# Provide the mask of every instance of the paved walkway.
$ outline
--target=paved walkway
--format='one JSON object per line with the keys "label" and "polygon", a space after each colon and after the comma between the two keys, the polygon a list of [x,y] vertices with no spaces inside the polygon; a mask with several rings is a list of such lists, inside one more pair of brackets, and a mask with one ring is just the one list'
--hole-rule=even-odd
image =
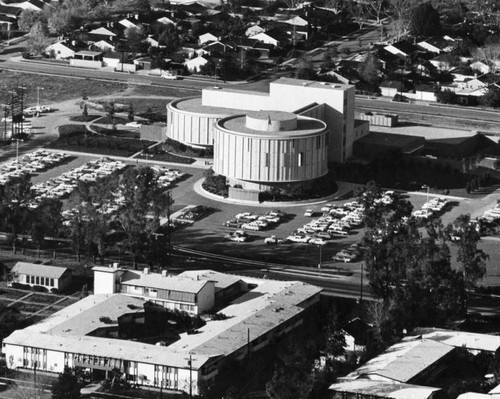
{"label": "paved walkway", "polygon": [[300,201],[285,201],[281,202],[277,201],[265,201],[258,203],[251,201],[242,200],[225,198],[208,192],[202,188],[203,178],[194,183],[194,191],[200,195],[211,200],[224,203],[242,205],[246,205],[254,207],[271,208],[282,208],[309,205],[317,205],[333,201],[339,201],[347,197],[352,193],[354,188],[357,185],[346,182],[337,181],[338,189],[334,194],[326,197]]}

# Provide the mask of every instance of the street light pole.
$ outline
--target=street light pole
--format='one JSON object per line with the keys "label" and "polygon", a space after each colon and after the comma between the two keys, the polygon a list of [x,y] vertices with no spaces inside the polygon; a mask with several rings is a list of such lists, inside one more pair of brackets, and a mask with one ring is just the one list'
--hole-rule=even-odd
{"label": "street light pole", "polygon": [[40,90],[43,90],[43,87],[37,86],[37,111],[39,110],[40,104]]}

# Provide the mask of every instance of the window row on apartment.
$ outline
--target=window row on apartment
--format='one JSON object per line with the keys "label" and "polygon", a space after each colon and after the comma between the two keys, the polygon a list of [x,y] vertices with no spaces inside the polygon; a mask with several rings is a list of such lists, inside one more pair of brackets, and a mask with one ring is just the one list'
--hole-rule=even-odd
{"label": "window row on apartment", "polygon": [[55,287],[53,278],[43,277],[30,275],[26,275],[26,283],[29,284],[41,285],[44,286]]}

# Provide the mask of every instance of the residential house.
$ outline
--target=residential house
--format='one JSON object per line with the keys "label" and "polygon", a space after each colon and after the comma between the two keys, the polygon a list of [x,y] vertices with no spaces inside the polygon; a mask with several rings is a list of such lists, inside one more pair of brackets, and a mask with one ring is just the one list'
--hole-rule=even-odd
{"label": "residential house", "polygon": [[105,52],[110,51],[115,51],[115,45],[112,44],[105,40],[101,40],[97,42],[95,42],[93,43],[93,47],[97,48]]}
{"label": "residential house", "polygon": [[258,34],[266,32],[265,31],[265,29],[261,27],[261,26],[257,24],[258,25],[253,25],[248,28],[247,29],[245,32],[245,36],[247,37],[251,37]]}
{"label": "residential house", "polygon": [[64,40],[63,41],[59,41],[48,46],[45,50],[45,54],[49,55],[49,56],[53,55],[55,59],[67,59],[72,58],[75,54],[76,50],[75,49],[75,45],[68,42]]}
{"label": "residential house", "polygon": [[455,47],[458,41],[446,35],[442,37],[433,37],[417,43],[418,46],[424,50],[427,51],[438,54],[451,52]]}
{"label": "residential house", "polygon": [[125,18],[117,22],[126,29],[129,28],[138,28],[139,25],[137,20],[132,20],[128,18]]}
{"label": "residential house", "polygon": [[275,47],[279,47],[279,41],[275,38],[264,32],[262,32],[257,34],[256,34],[251,37],[252,38],[264,43],[269,44]]}
{"label": "residential house", "polygon": [[17,262],[11,271],[12,282],[33,286],[41,286],[49,289],[56,289],[63,292],[71,283],[71,270],[63,267],[53,266],[23,262]]}
{"label": "residential house", "polygon": [[203,49],[213,55],[222,54],[236,50],[238,47],[236,43],[226,40],[222,40],[224,41],[220,41],[212,42],[205,46]]}
{"label": "residential house", "polygon": [[455,57],[450,56],[450,54],[443,53],[430,60],[429,62],[440,71],[449,71],[456,67],[457,63],[461,61]]}
{"label": "residential house", "polygon": [[160,18],[159,18],[156,20],[157,22],[162,24],[167,25],[171,24],[175,26],[176,25],[175,21],[165,16]]}
{"label": "residential house", "polygon": [[137,65],[133,63],[129,62],[130,56],[128,53],[116,52],[111,51],[104,54],[102,60],[103,58],[103,66],[107,67],[112,68],[116,71],[128,72],[132,72],[137,70]]}
{"label": "residential house", "polygon": [[17,19],[20,15],[23,10],[21,8],[0,4],[0,15],[2,15],[11,18]]}
{"label": "residential house", "polygon": [[112,43],[116,41],[118,37],[118,35],[108,28],[104,27],[99,27],[99,28],[91,30],[92,31],[88,32],[89,41],[96,42],[103,40],[108,41]]}
{"label": "residential house", "polygon": [[404,89],[404,85],[401,81],[391,80],[383,80],[379,86],[381,91],[382,96],[391,97],[391,98],[395,96],[397,94],[402,94]]}
{"label": "residential house", "polygon": [[41,11],[47,6],[52,7],[49,2],[47,3],[43,1],[39,0],[28,0],[22,2],[16,3],[18,2],[11,4],[14,6],[23,9],[21,10],[25,10],[27,9],[37,11]]}
{"label": "residential house", "polygon": [[209,60],[205,57],[203,56],[199,56],[185,61],[184,64],[188,70],[188,71],[192,73],[196,73],[200,72],[201,68],[205,65],[209,63]]}
{"label": "residential house", "polygon": [[201,45],[205,44],[206,43],[214,42],[218,41],[218,37],[210,33],[206,33],[199,36],[198,37],[198,44]]}
{"label": "residential house", "polygon": [[145,40],[145,42],[149,44],[150,47],[166,47],[164,46],[160,46],[159,41],[159,36],[157,35],[148,35],[148,36]]}
{"label": "residential house", "polygon": [[491,70],[490,66],[486,63],[482,61],[476,61],[470,64],[470,68],[474,71],[476,71],[482,74],[488,73],[492,71]]}
{"label": "residential house", "polygon": [[15,18],[9,17],[4,15],[0,15],[0,29],[4,31],[8,31],[12,30],[14,26],[17,26],[17,19]]}
{"label": "residential house", "polygon": [[423,84],[419,84],[415,85],[415,91],[414,95],[410,95],[404,94],[406,95],[410,98],[417,100],[426,101],[430,101],[434,102],[438,100],[437,99],[435,93],[435,88],[433,84],[425,83],[421,83]]}
{"label": "residential house", "polygon": [[402,40],[397,42],[390,44],[384,47],[384,50],[392,54],[401,56],[405,58],[405,59],[409,59],[413,58],[418,51],[418,47],[405,40]]}

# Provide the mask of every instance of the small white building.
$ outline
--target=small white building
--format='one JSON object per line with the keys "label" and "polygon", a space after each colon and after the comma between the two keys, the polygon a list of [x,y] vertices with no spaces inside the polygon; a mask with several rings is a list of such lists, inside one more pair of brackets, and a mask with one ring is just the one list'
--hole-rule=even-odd
{"label": "small white building", "polygon": [[98,48],[102,50],[107,52],[110,51],[115,51],[115,46],[107,41],[105,40],[100,40],[100,41],[93,43],[93,46]]}
{"label": "small white building", "polygon": [[125,18],[117,22],[126,29],[129,28],[138,28],[138,24],[136,22],[138,21],[132,21],[129,19]]}
{"label": "small white building", "polygon": [[218,37],[210,33],[206,33],[201,35],[198,37],[198,44],[201,45],[206,44],[204,43],[214,42],[218,40]]}
{"label": "small white building", "polygon": [[157,21],[158,22],[165,25],[170,25],[168,24],[176,25],[175,21],[169,18],[164,16],[165,17],[158,18]]}
{"label": "small white building", "polygon": [[252,36],[252,39],[260,40],[259,41],[264,43],[274,45],[272,46],[278,47],[279,45],[279,41],[264,32],[262,32]]}
{"label": "small white building", "polygon": [[264,31],[266,30],[259,25],[251,25],[245,32],[245,36],[248,37],[252,37],[260,33],[266,32]]}
{"label": "small white building", "polygon": [[11,273],[12,282],[33,286],[41,286],[46,288],[49,290],[53,289],[62,290],[66,289],[71,283],[71,270],[63,267],[53,266],[23,262],[17,262],[15,266],[12,268]]}
{"label": "small white building", "polygon": [[184,64],[191,73],[196,73],[200,72],[201,68],[205,65],[209,63],[208,59],[202,56],[199,56],[185,61]]}
{"label": "small white building", "polygon": [[54,54],[55,59],[59,60],[64,59],[68,59],[74,57],[75,53],[75,51],[64,41],[60,41],[55,43],[54,43],[46,47],[45,52],[45,54],[49,55]]}

